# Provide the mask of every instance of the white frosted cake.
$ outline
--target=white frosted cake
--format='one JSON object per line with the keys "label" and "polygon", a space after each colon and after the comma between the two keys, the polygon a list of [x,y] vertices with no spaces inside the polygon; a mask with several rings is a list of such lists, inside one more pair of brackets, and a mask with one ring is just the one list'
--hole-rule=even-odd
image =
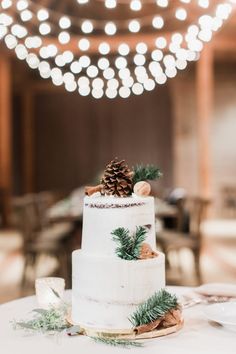
{"label": "white frosted cake", "polygon": [[133,327],[129,319],[136,308],[156,292],[165,286],[165,264],[164,255],[158,251],[154,258],[128,260],[117,257],[117,245],[111,233],[119,228],[127,229],[131,234],[136,232],[138,227],[142,227],[146,230],[145,241],[155,252],[156,245],[154,207],[154,198],[150,196],[138,196],[133,194],[125,198],[96,194],[84,197],[82,244],[82,248],[73,252],[72,259],[73,274],[72,301],[72,317],[73,323],[78,324],[85,328],[91,328],[123,331]]}

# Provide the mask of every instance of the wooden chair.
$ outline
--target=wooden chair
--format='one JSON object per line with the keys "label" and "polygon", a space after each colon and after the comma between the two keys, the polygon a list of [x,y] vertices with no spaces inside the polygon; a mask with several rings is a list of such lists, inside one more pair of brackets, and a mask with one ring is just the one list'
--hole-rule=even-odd
{"label": "wooden chair", "polygon": [[[177,204],[178,209],[177,224],[176,230],[171,230],[165,229],[157,235],[157,243],[159,244],[166,256],[166,266],[169,267],[168,259],[170,252],[174,251],[178,254],[180,250],[185,249],[189,249],[192,253],[194,257],[195,269],[197,281],[200,285],[201,281],[200,261],[202,242],[202,237],[201,233],[200,226],[206,214],[207,208],[209,204],[209,200],[197,197],[193,198],[190,198],[186,200],[179,200]],[[182,232],[183,226],[183,222],[187,214],[189,218],[189,232]],[[188,212],[186,215],[186,211]]]}
{"label": "wooden chair", "polygon": [[236,186],[225,186],[223,189],[222,187],[221,194],[222,208],[221,213],[223,217],[228,218],[236,218]]}
{"label": "wooden chair", "polygon": [[42,254],[51,256],[57,259],[59,266],[59,274],[68,280],[70,269],[68,269],[68,257],[70,257],[65,246],[65,239],[68,238],[73,231],[73,226],[69,223],[63,223],[52,225],[52,226],[44,224],[42,226],[42,220],[40,220],[37,208],[37,196],[33,195],[28,195],[21,198],[15,198],[13,202],[14,218],[14,224],[21,232],[23,239],[24,268],[22,277],[21,288],[24,289],[27,283],[28,270],[31,269],[34,273],[34,278],[36,275],[37,261]]}

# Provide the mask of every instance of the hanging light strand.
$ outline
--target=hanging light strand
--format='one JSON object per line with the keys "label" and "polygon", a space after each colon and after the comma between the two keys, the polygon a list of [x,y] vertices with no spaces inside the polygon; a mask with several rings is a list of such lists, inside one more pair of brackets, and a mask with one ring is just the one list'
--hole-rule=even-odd
{"label": "hanging light strand", "polygon": [[[40,35],[36,35],[30,31],[30,27],[25,26],[25,17],[20,16],[21,23],[17,22],[7,11],[11,6],[12,1],[2,0],[0,3],[3,11],[0,11],[0,39],[3,38],[8,48],[14,50],[19,60],[25,60],[30,67],[38,70],[42,78],[50,78],[55,86],[63,85],[68,92],[77,91],[83,96],[90,95],[97,99],[105,96],[112,99],[118,96],[128,98],[131,93],[137,95],[142,94],[144,90],[149,91],[153,90],[157,84],[161,85],[176,75],[178,70],[182,70],[186,68],[188,61],[197,60],[205,42],[211,41],[212,33],[220,28],[225,20],[229,17],[232,8],[229,2],[220,3],[216,6],[214,15],[202,14],[196,23],[188,26],[184,33],[176,32],[169,39],[164,35],[157,36],[155,42],[150,46],[144,42],[138,42],[134,48],[127,43],[120,43],[117,48],[111,48],[109,41],[99,44],[94,52],[95,56],[91,57],[85,53],[90,50],[91,43],[87,36],[78,40],[78,52],[72,52],[66,47],[71,40],[70,25],[70,18],[64,16],[59,25],[61,30],[58,36],[58,44],[54,41],[47,40],[46,46],[43,38],[53,28],[46,11],[36,12],[42,25]],[[17,9],[21,14],[28,9],[27,0],[18,0]],[[107,36],[116,35],[117,27],[109,26]],[[132,30],[138,29],[135,22]],[[31,14],[24,13],[27,18]],[[98,60],[94,62],[96,56]]]}

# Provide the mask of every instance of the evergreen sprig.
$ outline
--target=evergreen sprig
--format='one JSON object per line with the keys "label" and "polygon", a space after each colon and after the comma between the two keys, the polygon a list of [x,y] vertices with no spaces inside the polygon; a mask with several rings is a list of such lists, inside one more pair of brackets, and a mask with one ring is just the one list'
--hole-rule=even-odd
{"label": "evergreen sprig", "polygon": [[106,337],[100,336],[98,337],[89,337],[92,339],[96,342],[116,347],[120,347],[124,348],[129,349],[132,347],[143,347],[143,344],[139,342],[135,341],[128,340],[124,339],[118,339]]}
{"label": "evergreen sprig", "polygon": [[136,228],[136,232],[132,235],[130,235],[129,230],[124,228],[118,228],[114,230],[111,234],[113,235],[113,241],[115,241],[118,245],[116,249],[116,253],[119,258],[127,260],[133,260],[138,259],[140,254],[141,246],[144,241],[145,240],[147,231],[145,227],[141,226],[140,226]]}
{"label": "evergreen sprig", "polygon": [[138,165],[133,168],[134,174],[132,179],[134,184],[140,181],[153,180],[159,179],[162,175],[162,174],[159,168],[153,165]]}
{"label": "evergreen sprig", "polygon": [[32,319],[24,321],[16,321],[14,322],[14,326],[17,330],[17,328],[35,331],[39,331],[44,333],[49,331],[58,332],[63,331],[63,330],[68,328],[69,326],[66,320],[66,318],[67,308],[64,306],[60,308],[53,308],[55,307],[48,309],[49,310],[38,308],[40,309],[34,309],[33,311],[35,315]]}
{"label": "evergreen sprig", "polygon": [[162,317],[170,310],[176,308],[178,304],[176,295],[171,294],[164,289],[162,289],[158,292],[154,293],[149,299],[139,306],[132,316],[129,319],[133,326],[135,327],[150,323]]}

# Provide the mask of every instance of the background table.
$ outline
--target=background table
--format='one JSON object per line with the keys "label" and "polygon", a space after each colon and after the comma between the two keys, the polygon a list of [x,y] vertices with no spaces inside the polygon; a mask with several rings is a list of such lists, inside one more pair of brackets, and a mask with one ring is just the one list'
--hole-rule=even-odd
{"label": "background table", "polygon": [[[231,354],[235,353],[235,346],[236,332],[209,323],[202,312],[203,304],[184,310],[185,325],[182,330],[174,334],[168,336],[144,341],[144,348],[137,348],[125,349],[98,344],[86,336],[77,336],[71,337],[64,335],[47,336],[39,334],[33,335],[21,330],[14,330],[10,322],[15,319],[19,320],[25,318],[33,308],[37,307],[35,296],[32,296],[4,304],[0,306],[0,343],[1,353],[6,354],[80,354],[94,354],[97,350],[104,354],[122,354],[127,351],[128,353],[153,354],[168,354],[172,353],[177,354],[220,354],[224,353]],[[171,287],[169,290],[178,294],[182,294],[190,291],[190,289],[181,287]],[[70,300],[71,292],[67,290],[66,295],[67,300]]]}

